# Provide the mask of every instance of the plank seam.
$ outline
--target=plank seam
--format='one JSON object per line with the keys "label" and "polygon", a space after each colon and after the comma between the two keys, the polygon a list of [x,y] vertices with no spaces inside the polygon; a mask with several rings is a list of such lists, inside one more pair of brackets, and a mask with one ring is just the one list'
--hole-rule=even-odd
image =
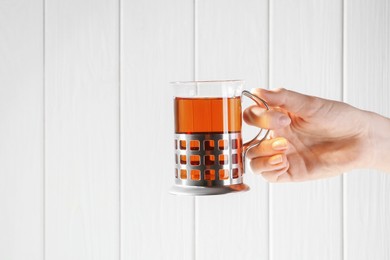
{"label": "plank seam", "polygon": [[[342,0],[342,7],[341,5],[342,13],[342,42],[341,46],[342,58],[341,63],[342,61],[341,71],[342,69],[341,78],[342,76],[341,83],[341,87],[342,91],[341,96],[341,101],[346,102],[347,93],[346,92],[346,75],[345,77],[346,69],[345,71],[346,65],[346,55],[345,51],[346,37],[345,32],[346,34],[346,16],[345,12],[346,8],[346,0]],[[347,252],[346,248],[347,243],[346,238],[347,231],[346,218],[347,214],[346,210],[347,200],[346,191],[347,177],[344,173],[341,178],[342,188],[342,194],[341,192],[342,200],[342,209],[341,214],[342,214],[341,218],[342,227],[341,231],[342,235],[341,246],[341,259],[347,260]]]}
{"label": "plank seam", "polygon": [[118,251],[119,260],[123,259],[122,258],[122,201],[122,190],[123,192],[122,185],[122,144],[121,146],[122,138],[122,102],[121,98],[122,94],[121,73],[122,64],[121,55],[122,54],[121,47],[122,47],[121,40],[122,38],[121,33],[122,25],[121,27],[122,21],[122,15],[121,13],[122,1],[118,0],[118,127],[119,127],[118,131],[119,155],[118,154],[119,171],[118,186],[119,192],[118,197],[119,209],[118,222],[119,220],[118,226],[119,230],[118,232],[119,240]]}
{"label": "plank seam", "polygon": [[43,26],[43,64],[42,62],[43,68],[43,74],[42,72],[43,80],[43,90],[42,88],[43,94],[43,142],[42,146],[43,151],[42,152],[43,156],[42,160],[43,166],[43,173],[42,171],[43,177],[43,213],[42,217],[43,225],[42,235],[43,243],[42,247],[43,253],[42,251],[43,260],[47,259],[46,258],[46,70],[46,43],[46,0],[42,0],[43,18],[42,24]]}

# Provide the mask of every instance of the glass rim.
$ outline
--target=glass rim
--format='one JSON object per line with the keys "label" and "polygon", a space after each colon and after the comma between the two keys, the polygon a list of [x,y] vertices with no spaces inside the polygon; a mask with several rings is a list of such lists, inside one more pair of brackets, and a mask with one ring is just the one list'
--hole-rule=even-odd
{"label": "glass rim", "polygon": [[187,81],[173,81],[168,83],[171,85],[188,85],[201,84],[205,84],[222,83],[226,83],[230,84],[239,83],[244,83],[245,81],[246,80],[238,79],[229,79],[227,80],[205,80]]}

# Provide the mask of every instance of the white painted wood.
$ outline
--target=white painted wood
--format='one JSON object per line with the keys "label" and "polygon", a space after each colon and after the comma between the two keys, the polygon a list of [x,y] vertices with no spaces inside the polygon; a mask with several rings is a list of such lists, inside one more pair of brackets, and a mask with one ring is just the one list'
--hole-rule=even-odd
{"label": "white painted wood", "polygon": [[175,196],[167,193],[174,182],[173,111],[173,94],[167,82],[193,79],[193,1],[186,0],[150,1],[152,0],[122,1],[122,35],[121,50],[122,56],[121,79],[121,141],[122,146],[121,167],[121,194],[122,244],[121,242],[122,259],[179,259],[194,259],[194,199],[190,197]]}
{"label": "white painted wood", "polygon": [[[271,21],[270,64],[270,77],[271,87],[283,87],[305,93],[333,99],[341,100],[342,86],[342,3],[338,0],[309,1],[305,0],[294,1],[279,0],[272,1],[270,13]],[[306,183],[272,184],[270,188],[270,208],[271,260],[298,259],[342,259],[342,188],[341,177]]]}
{"label": "white painted wood", "polygon": [[45,102],[46,106],[46,182],[45,203],[46,207],[45,222],[46,260],[77,259],[87,260],[92,259],[119,259],[119,80],[119,10],[118,1],[94,0],[72,0],[68,1],[50,0],[46,2],[45,60],[46,74],[45,84],[46,88]]}
{"label": "white painted wood", "polygon": [[[198,0],[196,4],[196,23],[197,28],[196,39],[197,79],[207,80],[214,79],[245,79],[247,88],[261,87],[266,88],[268,83],[268,1],[225,1],[220,0],[216,1]],[[252,188],[249,192],[224,196],[202,197],[196,199],[196,253],[197,259],[268,259],[268,184],[258,176],[254,176],[248,168],[244,181]],[[243,126],[243,134],[248,138],[257,131]]]}
{"label": "white painted wood", "polygon": [[[345,10],[345,41],[344,45],[345,51],[345,101],[360,108],[376,112],[388,117],[390,116],[390,107],[389,103],[390,95],[390,3],[385,0],[377,1],[360,0],[356,1],[346,1]],[[376,171],[360,170],[345,176],[345,233],[345,260],[382,259],[390,259],[390,175]]]}
{"label": "white painted wood", "polygon": [[[12,260],[111,259],[281,259],[342,259],[346,260],[390,259],[390,175],[374,171],[360,170],[340,178],[297,184],[270,185],[248,171],[245,181],[253,188],[248,193],[225,196],[194,198],[169,195],[167,191],[173,183],[173,124],[172,93],[167,83],[176,80],[240,78],[246,79],[246,87],[284,87],[319,96],[346,101],[358,107],[390,116],[390,4],[385,0],[344,0],[321,0],[229,1],[183,0],[153,1],[61,0],[1,0],[0,5],[0,259]],[[256,129],[244,127],[244,134],[250,137]]]}
{"label": "white painted wood", "polygon": [[0,259],[15,260],[29,259],[36,260],[43,258],[43,144],[43,10],[42,1],[18,0],[16,1],[0,1]]}

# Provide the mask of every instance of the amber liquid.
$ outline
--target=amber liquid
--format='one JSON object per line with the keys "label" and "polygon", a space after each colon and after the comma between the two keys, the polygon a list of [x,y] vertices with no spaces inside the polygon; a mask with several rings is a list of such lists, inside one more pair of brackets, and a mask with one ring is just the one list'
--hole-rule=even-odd
{"label": "amber liquid", "polygon": [[223,133],[240,132],[241,130],[242,119],[241,114],[241,101],[240,97],[228,98],[180,98],[176,97],[174,101],[175,119],[175,133],[184,133],[188,134],[195,133]]}

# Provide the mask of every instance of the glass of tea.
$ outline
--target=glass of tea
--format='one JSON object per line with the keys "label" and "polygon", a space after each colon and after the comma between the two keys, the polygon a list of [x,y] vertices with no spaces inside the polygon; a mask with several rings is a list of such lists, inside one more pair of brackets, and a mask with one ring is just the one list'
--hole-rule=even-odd
{"label": "glass of tea", "polygon": [[175,167],[174,171],[175,183],[170,192],[174,194],[191,195],[215,195],[249,190],[249,186],[243,183],[243,176],[245,168],[245,156],[247,151],[258,144],[267,137],[269,130],[262,134],[262,130],[250,141],[243,143],[241,134],[242,122],[242,97],[245,96],[251,99],[258,105],[264,108],[269,109],[265,101],[249,92],[242,89],[244,84],[244,80],[223,80],[219,81],[204,81],[172,82],[174,93],[174,109],[175,131],[174,139],[175,159]]}

